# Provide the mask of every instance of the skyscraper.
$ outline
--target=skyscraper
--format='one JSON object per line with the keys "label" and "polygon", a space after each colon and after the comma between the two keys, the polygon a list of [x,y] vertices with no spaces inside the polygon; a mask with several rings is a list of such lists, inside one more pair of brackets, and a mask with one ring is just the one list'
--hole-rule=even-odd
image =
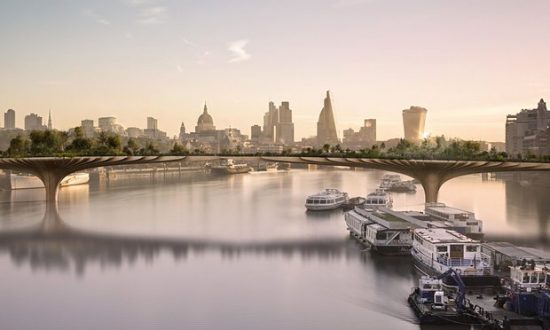
{"label": "skyscraper", "polygon": [[425,124],[427,109],[421,107],[415,106],[411,106],[410,108],[402,111],[403,115],[404,133],[404,138],[411,142],[417,142],[424,138],[424,134]]}
{"label": "skyscraper", "polygon": [[257,141],[260,139],[262,132],[262,130],[261,126],[257,125],[253,125],[252,127],[251,125],[251,140],[256,141]]}
{"label": "skyscraper", "polygon": [[274,142],[275,138],[275,127],[278,121],[279,113],[277,108],[273,102],[269,102],[268,108],[268,112],[264,113],[263,133],[263,137],[270,142]]}
{"label": "skyscraper", "polygon": [[336,129],[333,111],[329,91],[327,91],[326,96],[324,100],[324,105],[320,113],[319,118],[317,125],[317,143],[321,146],[325,144],[334,145],[339,143]]}
{"label": "skyscraper", "polygon": [[4,117],[4,128],[7,129],[15,129],[15,112],[13,109],[9,109],[5,112]]}
{"label": "skyscraper", "polygon": [[278,110],[278,121],[275,125],[276,131],[276,137],[275,142],[286,145],[290,145],[294,144],[294,125],[292,121],[292,111],[289,106],[289,102],[282,102]]}

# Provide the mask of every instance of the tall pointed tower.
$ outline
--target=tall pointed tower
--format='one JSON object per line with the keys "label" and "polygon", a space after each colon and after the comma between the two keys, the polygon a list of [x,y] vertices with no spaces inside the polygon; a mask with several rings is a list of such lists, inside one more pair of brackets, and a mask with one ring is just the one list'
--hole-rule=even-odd
{"label": "tall pointed tower", "polygon": [[317,143],[321,146],[325,144],[334,145],[338,144],[339,142],[336,129],[333,111],[329,91],[327,91],[326,96],[324,100],[324,105],[321,111],[317,125]]}
{"label": "tall pointed tower", "polygon": [[49,112],[48,122],[47,126],[48,130],[52,130],[53,126],[52,128],[51,112],[51,111],[50,109]]}

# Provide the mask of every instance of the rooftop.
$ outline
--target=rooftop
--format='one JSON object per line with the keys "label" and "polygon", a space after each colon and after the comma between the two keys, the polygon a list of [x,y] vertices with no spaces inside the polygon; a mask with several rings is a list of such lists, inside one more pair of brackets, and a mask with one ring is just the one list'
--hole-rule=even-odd
{"label": "rooftop", "polygon": [[480,243],[477,241],[469,238],[457,232],[450,230],[442,228],[432,228],[428,229],[417,229],[413,232],[418,235],[427,241],[431,243]]}

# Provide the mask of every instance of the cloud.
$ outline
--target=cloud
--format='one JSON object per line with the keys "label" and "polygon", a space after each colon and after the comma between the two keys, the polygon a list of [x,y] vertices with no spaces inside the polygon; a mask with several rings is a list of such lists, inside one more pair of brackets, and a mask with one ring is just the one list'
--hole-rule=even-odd
{"label": "cloud", "polygon": [[148,7],[144,7],[139,9],[138,16],[138,22],[146,25],[163,23],[165,21],[166,13],[166,7],[160,6],[150,6]]}
{"label": "cloud", "polygon": [[376,1],[377,0],[337,0],[333,3],[333,7],[339,8],[344,7],[348,7],[355,6],[359,5]]}
{"label": "cloud", "polygon": [[87,9],[87,10],[84,11],[84,15],[94,20],[96,23],[104,25],[111,25],[111,22],[105,19],[96,13],[92,10]]}
{"label": "cloud", "polygon": [[144,25],[148,25],[159,24],[164,23],[166,19],[167,9],[164,5],[163,7],[158,0],[123,0],[127,5],[137,10],[137,22]]}
{"label": "cloud", "polygon": [[212,54],[209,50],[204,50],[204,48],[198,44],[184,37],[185,38],[182,38],[183,43],[189,47],[192,51],[193,52],[195,57],[196,57],[196,62],[197,64],[201,64],[205,63],[207,58]]}
{"label": "cloud", "polygon": [[239,62],[249,60],[252,56],[244,49],[248,43],[248,40],[244,39],[241,40],[238,40],[230,43],[228,47],[229,52],[231,52],[233,56],[229,61],[231,63]]}

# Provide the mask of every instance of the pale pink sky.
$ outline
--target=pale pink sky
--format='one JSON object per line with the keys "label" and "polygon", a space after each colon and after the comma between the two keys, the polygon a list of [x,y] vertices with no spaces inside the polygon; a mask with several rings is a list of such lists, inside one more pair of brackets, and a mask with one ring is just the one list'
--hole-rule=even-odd
{"label": "pale pink sky", "polygon": [[0,2],[0,110],[11,108],[17,110],[17,126],[23,126],[23,115],[34,112],[46,117],[51,108],[55,127],[65,129],[79,125],[81,119],[115,116],[122,125],[144,127],[147,115],[158,118],[160,128],[174,136],[183,120],[188,129],[193,129],[206,99],[217,128],[236,127],[248,134],[251,125],[261,122],[269,101],[290,101],[298,138],[313,135],[325,90],[332,90],[337,130],[360,127],[364,118],[377,118],[379,140],[402,136],[401,110],[415,104],[429,109],[426,130],[435,134],[503,142],[505,114],[534,107],[541,97],[550,99],[550,2],[541,0],[424,0],[366,0],[166,1],[159,0],[81,1],[24,1],[8,0]]}

